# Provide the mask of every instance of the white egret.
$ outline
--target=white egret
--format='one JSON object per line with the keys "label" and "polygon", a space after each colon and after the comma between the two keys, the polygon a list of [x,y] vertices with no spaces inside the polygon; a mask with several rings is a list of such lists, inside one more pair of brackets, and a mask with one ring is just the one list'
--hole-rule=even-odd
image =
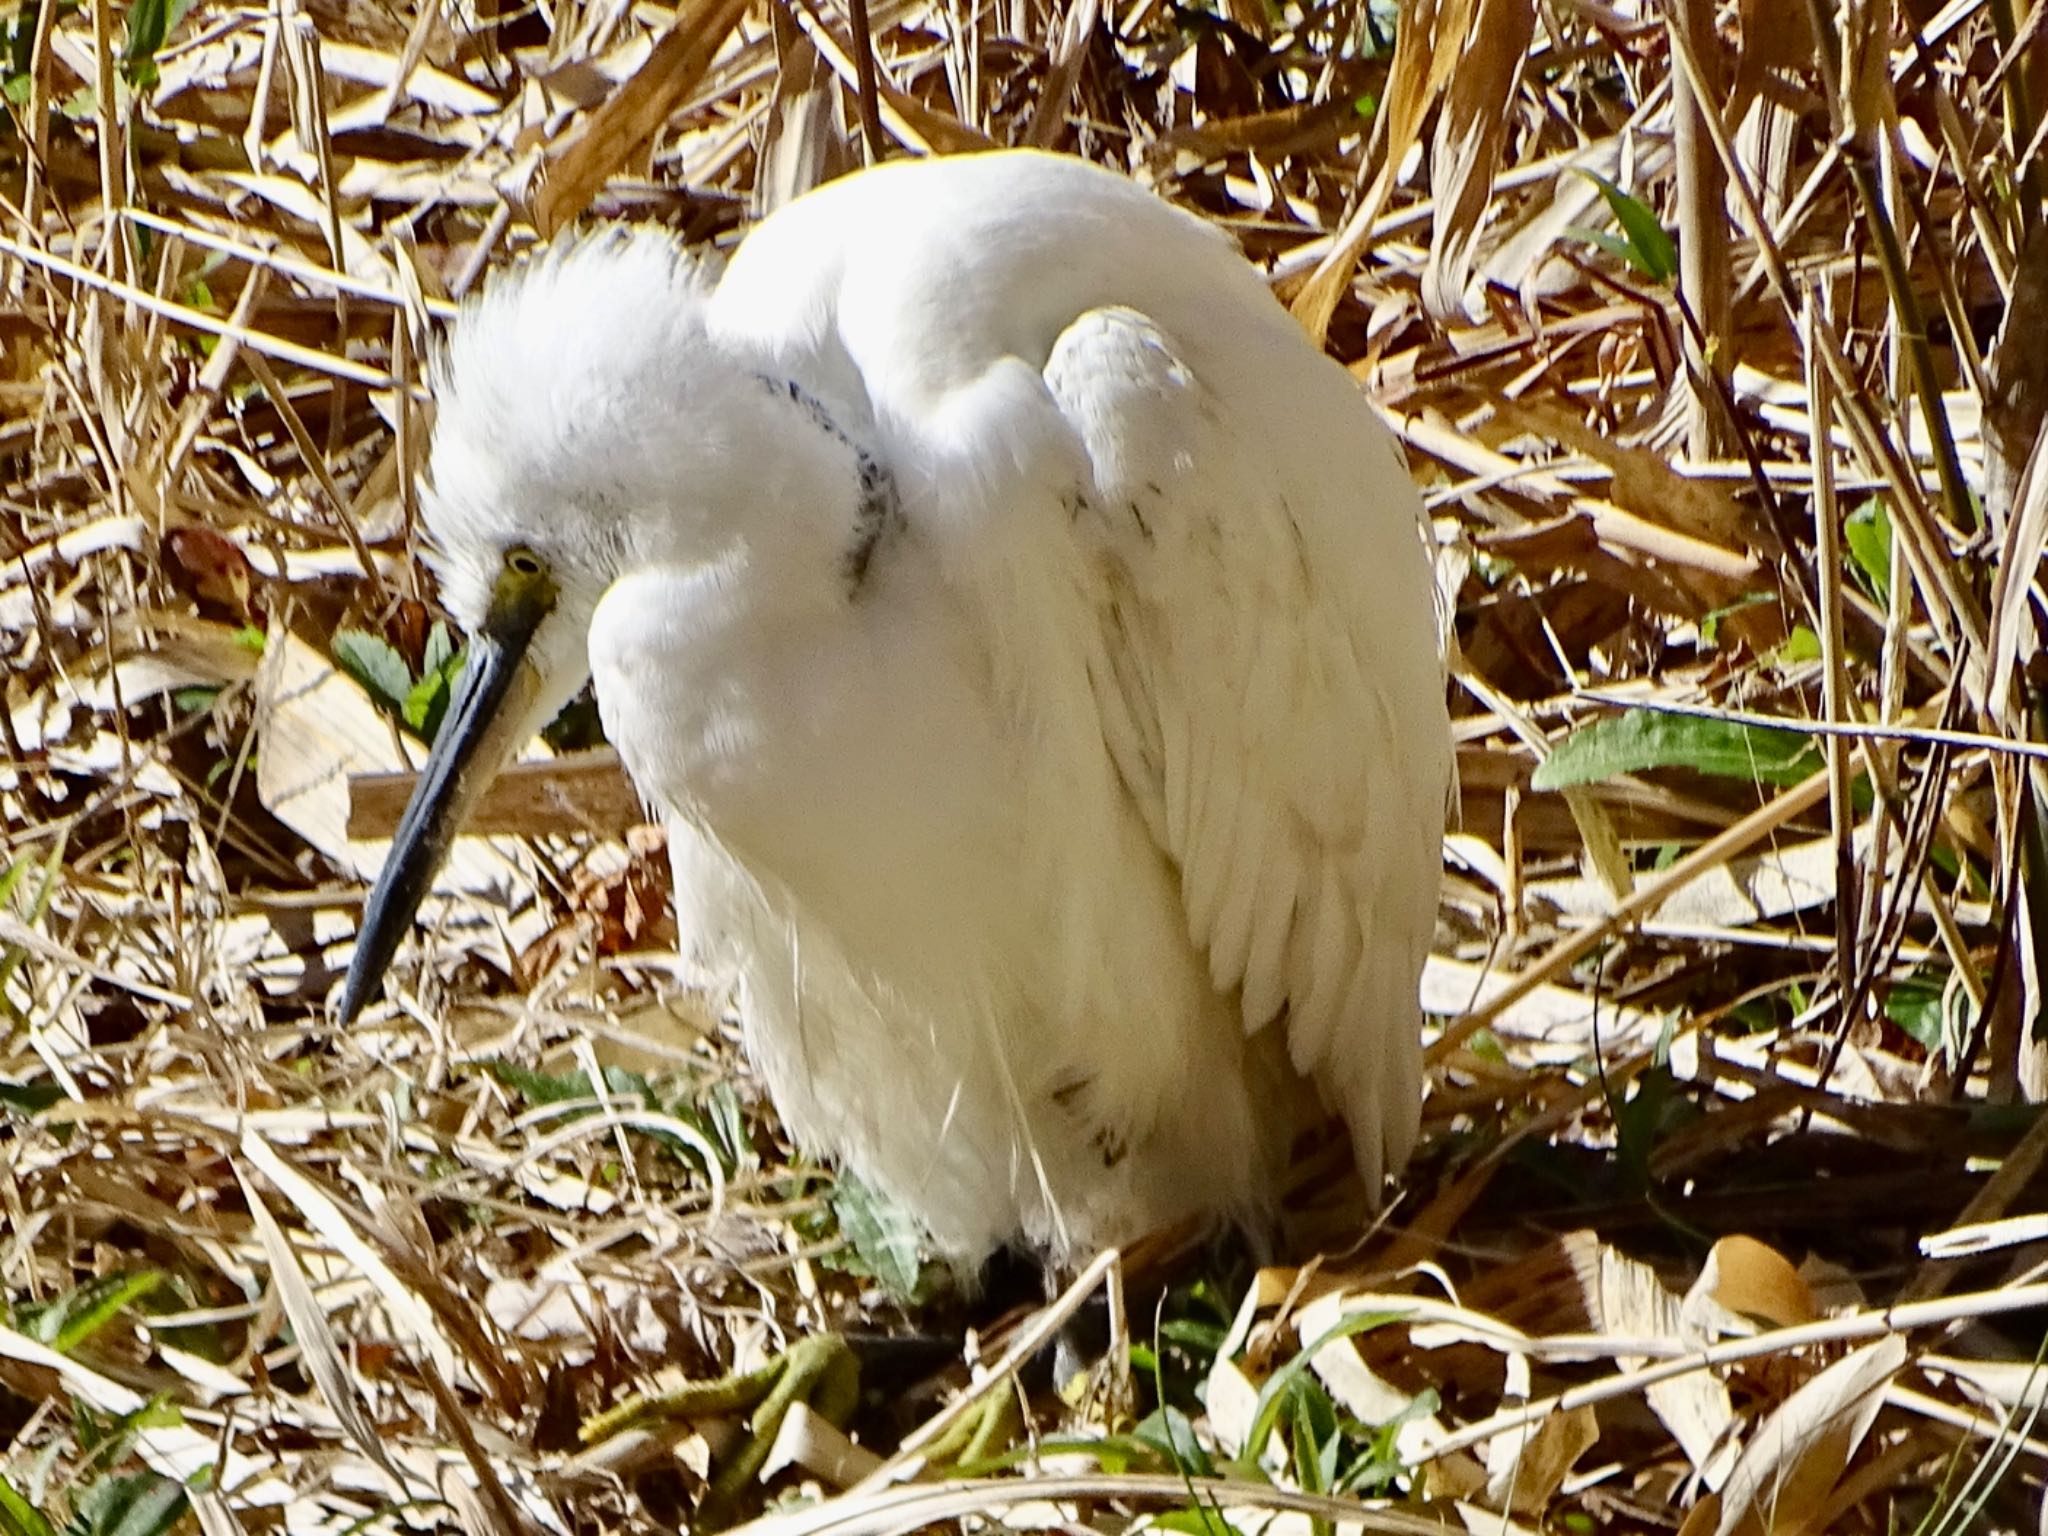
{"label": "white egret", "polygon": [[736,982],[747,1050],[798,1144],[844,1163],[920,1219],[940,1252],[967,1263],[1018,1240],[1059,1262],[1191,1217],[1257,1222],[1269,1212],[1295,1132],[1336,1110],[1371,1189],[1409,1153],[1421,1101],[1418,980],[1433,931],[1450,756],[1434,597],[1419,501],[1391,435],[1342,368],[1319,353],[1223,236],[1104,169],[1024,151],[888,164],[825,186],[762,222],[720,275],[655,229],[609,229],[502,274],[460,317],[439,366],[428,517],[447,605],[472,633],[471,661],[368,910],[341,1012],[366,1002],[475,791],[591,677],[609,738],[668,832],[684,940]]}

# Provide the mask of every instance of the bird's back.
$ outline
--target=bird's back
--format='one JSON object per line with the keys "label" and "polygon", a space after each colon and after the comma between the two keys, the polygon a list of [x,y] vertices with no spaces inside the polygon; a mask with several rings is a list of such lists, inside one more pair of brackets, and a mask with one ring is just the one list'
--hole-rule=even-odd
{"label": "bird's back", "polygon": [[710,302],[712,327],[802,371],[852,417],[916,418],[935,400],[1008,355],[1043,370],[1065,331],[1083,314],[1113,306],[1136,311],[1158,325],[1236,423],[1264,444],[1275,466],[1315,466],[1301,512],[1328,523],[1327,580],[1356,579],[1352,602],[1388,612],[1385,630],[1410,634],[1418,649],[1436,650],[1431,594],[1408,559],[1383,583],[1385,553],[1395,541],[1411,542],[1422,512],[1396,444],[1345,370],[1315,349],[1230,242],[1215,229],[1112,172],[1076,159],[1027,150],[890,162],[826,185],[780,210],[748,234]]}
{"label": "bird's back", "polygon": [[[1341,380],[1341,370],[1302,346],[1273,347],[1274,338],[1297,328],[1223,235],[1123,178],[1080,160],[1027,151],[891,162],[829,184],[781,209],[748,235],[721,281],[711,309],[714,326],[809,360],[843,351],[860,365],[860,389],[878,398],[912,401],[969,379],[1003,354],[1042,368],[1067,325],[1084,312],[1117,304],[1145,313],[1184,341],[1197,367],[1243,369],[1252,385],[1264,359],[1281,359],[1293,375],[1305,364]],[[1288,403],[1275,399],[1269,407],[1278,418]]]}

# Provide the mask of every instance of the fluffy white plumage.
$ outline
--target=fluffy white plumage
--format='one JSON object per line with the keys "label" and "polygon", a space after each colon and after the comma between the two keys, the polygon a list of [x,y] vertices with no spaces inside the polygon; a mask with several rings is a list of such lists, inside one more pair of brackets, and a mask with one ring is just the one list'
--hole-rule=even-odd
{"label": "fluffy white plumage", "polygon": [[1433,596],[1418,501],[1391,437],[1343,371],[1318,353],[1222,237],[1117,177],[1066,158],[1013,153],[887,165],[824,187],[763,222],[715,278],[655,231],[608,232],[501,277],[459,323],[441,369],[429,515],[454,613],[480,621],[508,547],[524,544],[548,563],[559,595],[529,654],[543,680],[524,724],[537,727],[592,674],[608,735],[668,828],[685,940],[739,985],[749,1053],[798,1143],[847,1164],[923,1219],[941,1250],[968,1261],[1019,1238],[1061,1260],[1195,1214],[1254,1220],[1269,1207],[1292,1134],[1325,1106],[1343,1114],[1368,1181],[1406,1158],[1421,1101],[1417,983],[1433,928],[1450,757]]}

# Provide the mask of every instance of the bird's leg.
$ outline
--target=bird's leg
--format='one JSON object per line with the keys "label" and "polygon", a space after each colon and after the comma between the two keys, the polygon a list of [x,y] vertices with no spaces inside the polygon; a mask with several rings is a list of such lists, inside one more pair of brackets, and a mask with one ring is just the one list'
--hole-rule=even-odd
{"label": "bird's leg", "polygon": [[1125,1426],[1135,1418],[1135,1395],[1129,1367],[1129,1340],[1125,1329],[1114,1319],[1115,1310],[1103,1295],[1088,1298],[1077,1312],[1060,1326],[1054,1338],[1051,1363],[1052,1383],[1057,1395],[1070,1411],[1080,1412],[1090,1421]]}
{"label": "bird's leg", "polygon": [[838,1334],[824,1333],[803,1338],[763,1366],[707,1382],[693,1382],[669,1392],[635,1398],[586,1420],[579,1433],[585,1445],[594,1445],[631,1430],[652,1430],[679,1422],[748,1413],[746,1436],[720,1460],[699,1509],[696,1524],[700,1529],[714,1529],[728,1522],[739,1499],[758,1479],[791,1406],[802,1400],[816,1413],[841,1429],[851,1418],[859,1397],[859,1361],[849,1343]]}

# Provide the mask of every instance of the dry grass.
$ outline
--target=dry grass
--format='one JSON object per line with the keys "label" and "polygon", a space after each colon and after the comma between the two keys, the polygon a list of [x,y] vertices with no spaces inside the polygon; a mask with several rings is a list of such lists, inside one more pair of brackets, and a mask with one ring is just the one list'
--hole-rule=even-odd
{"label": "dry grass", "polygon": [[[2048,1451],[2033,1433],[2048,1221],[2041,1014],[2048,903],[2039,593],[2048,483],[2027,465],[2048,398],[2038,28],[2009,0],[1833,5],[1412,0],[1396,36],[1388,7],[881,7],[856,19],[813,5],[174,8],[99,4],[14,11],[5,74],[0,644],[7,656],[0,1163],[0,1531],[93,1533],[451,1524],[480,1536],[688,1519],[717,1426],[581,1449],[577,1424],[671,1374],[705,1376],[821,1326],[895,1327],[899,1309],[843,1265],[822,1177],[793,1163],[735,1062],[731,1029],[664,965],[660,861],[598,796],[509,807],[513,827],[595,830],[467,845],[428,970],[379,1026],[336,1033],[320,1011],[377,847],[348,839],[346,775],[403,766],[397,732],[330,659],[338,630],[369,630],[418,674],[433,618],[412,535],[425,418],[414,382],[438,321],[494,260],[579,218],[655,217],[712,240],[857,158],[1032,141],[1118,164],[1226,227],[1397,420],[1452,552],[1463,804],[1430,999],[1443,1014],[1425,1152],[1394,1218],[1340,1263],[1261,1275],[1247,1297],[1172,1295],[1167,1366],[1204,1384],[1191,1435],[1238,1464],[1202,1498],[1239,1523],[1362,1520],[1368,1529],[2032,1529]],[[1025,1460],[981,1479],[858,1488],[785,1517],[805,1529],[896,1530],[983,1514],[1070,1528],[1193,1508],[1190,1439],[1164,1457],[1122,1438],[1110,1454]],[[1028,1403],[1038,1437],[1127,1431],[1115,1381],[1086,1406]],[[864,1421],[868,1449],[890,1457],[939,1402],[908,1394]],[[816,1428],[774,1489],[828,1489],[833,1436]],[[1585,783],[1589,722],[1632,718]],[[1331,1500],[1332,1464],[1396,1502]],[[1618,220],[1595,174],[1677,239]],[[1745,732],[1752,716],[1808,723],[1810,741]],[[185,1504],[134,1471],[207,1479]]]}

